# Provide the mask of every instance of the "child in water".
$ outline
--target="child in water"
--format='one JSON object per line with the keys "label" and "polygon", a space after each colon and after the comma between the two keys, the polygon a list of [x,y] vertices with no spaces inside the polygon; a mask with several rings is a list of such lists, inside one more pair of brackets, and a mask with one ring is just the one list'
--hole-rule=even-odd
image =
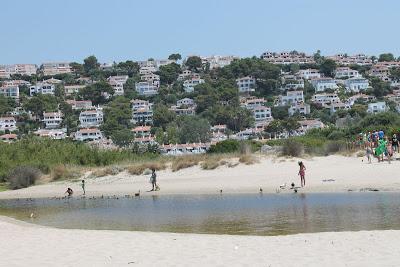
{"label": "child in water", "polygon": [[298,164],[299,164],[299,169],[300,167],[298,175],[300,175],[301,181],[301,187],[304,187],[305,185],[305,172],[306,168],[304,164],[302,164],[304,163],[300,161]]}

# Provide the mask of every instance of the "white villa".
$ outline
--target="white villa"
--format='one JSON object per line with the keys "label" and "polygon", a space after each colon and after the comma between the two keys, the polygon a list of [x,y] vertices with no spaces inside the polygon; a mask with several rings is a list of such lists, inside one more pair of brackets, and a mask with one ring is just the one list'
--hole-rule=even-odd
{"label": "white villa", "polygon": [[75,134],[74,139],[78,141],[90,141],[99,140],[103,138],[103,136],[100,130],[96,128],[87,128],[85,129],[79,129]]}
{"label": "white villa", "polygon": [[323,105],[328,105],[332,103],[337,103],[341,102],[341,101],[337,94],[335,93],[328,94],[326,93],[324,94],[317,94],[313,95],[312,100],[312,102]]}
{"label": "white villa", "polygon": [[124,93],[124,85],[128,79],[129,77],[126,75],[123,75],[119,76],[111,76],[108,78],[107,79],[108,83],[113,87],[114,91],[114,95],[123,95]]}
{"label": "white villa", "polygon": [[296,103],[292,105],[291,105],[288,110],[289,116],[292,116],[297,113],[304,115],[310,114],[310,106],[309,104],[301,103]]}
{"label": "white villa", "polygon": [[315,92],[322,92],[328,89],[336,90],[338,87],[334,79],[330,78],[318,78],[320,79],[315,79],[311,80],[311,84],[312,84],[315,90]]}
{"label": "white villa", "polygon": [[101,125],[103,122],[103,113],[102,108],[95,108],[97,109],[81,111],[80,116],[79,114],[80,127],[85,128],[93,127],[97,127]]}
{"label": "white villa", "polygon": [[66,133],[66,129],[40,129],[36,131],[35,130],[34,134],[40,137],[44,137],[53,139],[58,140],[64,139],[67,137]]}
{"label": "white villa", "polygon": [[12,99],[19,100],[19,87],[17,86],[8,86],[4,87],[0,87],[0,95],[7,97],[14,98]]}
{"label": "white villa", "polygon": [[71,73],[71,68],[68,62],[52,62],[50,63],[43,63],[41,67],[42,70],[44,75],[47,76],[51,76],[59,74],[67,73]]}
{"label": "white villa", "polygon": [[0,117],[0,132],[11,131],[11,132],[17,130],[16,121],[14,117]]}
{"label": "white villa", "polygon": [[140,94],[138,95],[150,96],[158,94],[158,90],[157,86],[153,85],[152,82],[144,81],[142,81],[135,84],[136,91]]}
{"label": "white villa", "polygon": [[55,129],[60,127],[63,120],[62,117],[62,113],[60,112],[47,112],[43,113],[43,120],[46,129]]}
{"label": "white villa", "polygon": [[350,69],[349,67],[338,67],[335,71],[335,78],[339,79],[348,78],[357,78],[361,77],[361,76],[357,70]]}
{"label": "white villa", "polygon": [[256,122],[265,121],[273,120],[272,119],[272,114],[271,109],[272,108],[263,106],[259,106],[252,109],[254,116]]}
{"label": "white villa", "polygon": [[148,105],[146,106],[141,107],[137,108],[134,108],[132,112],[132,123],[137,124],[152,124],[153,122],[153,112],[152,105]]}
{"label": "white villa", "polygon": [[133,127],[132,131],[135,135],[135,137],[142,137],[140,138],[146,137],[150,137],[151,135],[151,126],[138,126],[134,128]]}
{"label": "white villa", "polygon": [[351,78],[346,80],[345,81],[345,85],[346,91],[349,91],[357,93],[361,91],[366,91],[370,86],[369,87],[369,82],[367,79],[363,78]]}
{"label": "white villa", "polygon": [[267,101],[263,98],[256,98],[250,97],[252,98],[245,98],[241,99],[241,107],[251,110],[252,110],[257,107],[265,105]]}
{"label": "white villa", "polygon": [[389,110],[388,105],[387,107],[386,102],[374,102],[376,103],[372,103],[368,104],[368,108],[367,111],[369,113],[376,113],[385,112]]}
{"label": "white villa", "polygon": [[55,87],[53,84],[39,83],[37,83],[37,84],[30,87],[30,96],[32,96],[36,94],[49,94],[54,95]]}
{"label": "white villa", "polygon": [[82,101],[74,100],[66,100],[66,104],[67,103],[71,106],[73,110],[82,110],[93,109],[92,102],[93,101],[87,100],[80,100]]}
{"label": "white villa", "polygon": [[194,91],[194,87],[197,85],[204,83],[204,80],[199,78],[194,78],[193,76],[193,78],[186,80],[183,83],[183,87],[185,91],[185,92],[190,93]]}
{"label": "white villa", "polygon": [[279,106],[283,106],[292,105],[292,104],[304,102],[304,95],[302,90],[297,90],[299,91],[287,91],[286,96],[279,96],[278,100],[278,104]]}
{"label": "white villa", "polygon": [[316,79],[321,78],[321,74],[320,74],[319,70],[313,69],[306,69],[304,70],[299,70],[298,74],[297,75],[301,78],[305,79],[306,80]]}
{"label": "white villa", "polygon": [[245,77],[241,78],[240,78],[236,80],[237,85],[239,90],[239,93],[243,93],[254,92],[255,90],[256,83],[256,79],[250,76]]}
{"label": "white villa", "polygon": [[302,120],[297,122],[301,125],[300,126],[297,131],[299,135],[305,134],[308,131],[312,129],[320,129],[325,127],[325,125],[319,120]]}
{"label": "white villa", "polygon": [[86,87],[85,85],[65,85],[64,87],[64,91],[66,96],[70,96],[70,95],[79,93],[82,89]]}

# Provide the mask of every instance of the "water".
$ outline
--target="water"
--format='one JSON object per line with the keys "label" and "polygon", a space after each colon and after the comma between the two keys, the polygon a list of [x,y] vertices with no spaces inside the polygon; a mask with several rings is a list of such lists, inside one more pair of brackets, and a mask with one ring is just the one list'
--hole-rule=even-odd
{"label": "water", "polygon": [[[301,194],[227,195],[168,196],[112,199],[79,199],[57,200],[53,199],[13,200],[0,200],[0,214],[38,224],[60,228],[125,230],[167,232],[256,235],[275,235],[316,232],[396,229],[400,229],[400,193],[352,193],[318,194]],[[36,218],[29,218],[32,211]]]}

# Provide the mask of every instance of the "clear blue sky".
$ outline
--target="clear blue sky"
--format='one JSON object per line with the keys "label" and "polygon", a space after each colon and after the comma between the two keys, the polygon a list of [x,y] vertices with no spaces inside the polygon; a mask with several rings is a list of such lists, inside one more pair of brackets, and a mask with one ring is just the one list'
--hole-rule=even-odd
{"label": "clear blue sky", "polygon": [[235,0],[96,0],[1,0],[0,6],[2,23],[0,49],[0,64],[19,63],[40,63],[46,61],[81,61],[84,57],[95,54],[101,62],[121,61],[129,59],[166,58],[170,53],[179,52],[184,56],[192,54],[208,55],[217,54],[231,54],[241,56],[258,56],[264,51],[298,50],[311,53],[319,49],[326,55],[341,52],[375,54],[392,51],[398,57],[400,53],[400,35],[398,15],[400,8],[400,1],[392,0]]}

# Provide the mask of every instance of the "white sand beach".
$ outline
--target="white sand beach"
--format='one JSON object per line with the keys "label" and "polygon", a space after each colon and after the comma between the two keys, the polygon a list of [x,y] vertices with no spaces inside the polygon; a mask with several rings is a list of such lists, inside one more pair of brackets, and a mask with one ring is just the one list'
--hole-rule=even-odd
{"label": "white sand beach", "polygon": [[400,248],[399,244],[400,236],[400,231],[374,231],[304,234],[271,237],[249,236],[205,235],[138,232],[83,230],[67,230],[42,227],[16,221],[8,218],[0,217],[0,266],[143,266],[400,266]]}
{"label": "white sand beach", "polygon": [[[132,195],[140,190],[142,195],[161,194],[214,194],[223,189],[223,193],[258,193],[260,186],[265,193],[275,193],[277,188],[285,182],[288,186],[292,181],[299,185],[300,181],[297,162],[302,159],[307,169],[306,174],[306,187],[300,192],[346,192],[350,190],[357,191],[367,188],[373,188],[383,191],[400,191],[400,161],[394,161],[390,164],[386,162],[379,163],[375,161],[371,164],[366,163],[365,158],[337,156],[329,156],[301,159],[289,159],[265,157],[259,157],[260,162],[252,165],[241,164],[233,168],[221,166],[214,170],[203,170],[198,166],[193,167],[174,172],[167,170],[158,172],[158,181],[162,190],[155,192],[150,192],[149,175],[134,176],[124,172],[117,175],[86,179],[87,196],[112,195]],[[67,187],[71,187],[75,192],[75,196],[82,195],[80,182],[60,181],[19,190],[0,192],[0,198],[30,198],[63,196]],[[282,190],[281,193],[291,192],[290,190]]]}

